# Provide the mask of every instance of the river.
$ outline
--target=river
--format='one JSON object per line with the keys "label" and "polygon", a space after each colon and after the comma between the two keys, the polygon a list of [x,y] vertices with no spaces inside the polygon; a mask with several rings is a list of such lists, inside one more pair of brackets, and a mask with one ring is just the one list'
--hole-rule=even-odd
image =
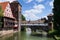
{"label": "river", "polygon": [[19,32],[17,33],[16,33],[9,37],[0,37],[0,40],[55,40],[53,38],[49,38],[45,36],[40,37],[42,36],[32,36],[32,35],[25,32]]}

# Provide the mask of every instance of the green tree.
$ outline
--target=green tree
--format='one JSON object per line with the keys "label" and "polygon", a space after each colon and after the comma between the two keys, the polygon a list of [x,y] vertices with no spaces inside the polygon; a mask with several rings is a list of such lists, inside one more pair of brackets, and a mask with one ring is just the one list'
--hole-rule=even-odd
{"label": "green tree", "polygon": [[1,5],[0,8],[0,17],[3,17],[3,11]]}
{"label": "green tree", "polygon": [[25,21],[26,20],[24,16],[22,15],[21,17],[22,21]]}
{"label": "green tree", "polygon": [[1,5],[0,7],[0,27],[2,27],[3,21],[3,11]]}
{"label": "green tree", "polygon": [[54,16],[54,29],[57,30],[53,33],[56,35],[60,35],[60,0],[54,0],[54,6],[53,10]]}
{"label": "green tree", "polygon": [[[24,21],[26,20],[24,16],[25,15],[21,15],[21,20]],[[26,27],[26,26],[22,27],[21,26],[21,31],[25,31]]]}

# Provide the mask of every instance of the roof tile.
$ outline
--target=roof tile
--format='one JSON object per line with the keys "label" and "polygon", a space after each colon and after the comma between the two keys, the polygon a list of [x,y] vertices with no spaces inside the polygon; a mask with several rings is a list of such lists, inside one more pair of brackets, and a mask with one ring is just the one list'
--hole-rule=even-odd
{"label": "roof tile", "polygon": [[4,11],[6,7],[9,2],[0,2],[0,6],[1,6],[3,11]]}

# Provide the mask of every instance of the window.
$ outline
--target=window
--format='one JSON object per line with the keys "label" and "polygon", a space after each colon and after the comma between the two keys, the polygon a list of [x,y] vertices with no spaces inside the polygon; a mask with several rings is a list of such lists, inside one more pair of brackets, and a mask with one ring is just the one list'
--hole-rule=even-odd
{"label": "window", "polygon": [[8,24],[6,21],[6,26]]}
{"label": "window", "polygon": [[7,10],[8,12],[8,9]]}

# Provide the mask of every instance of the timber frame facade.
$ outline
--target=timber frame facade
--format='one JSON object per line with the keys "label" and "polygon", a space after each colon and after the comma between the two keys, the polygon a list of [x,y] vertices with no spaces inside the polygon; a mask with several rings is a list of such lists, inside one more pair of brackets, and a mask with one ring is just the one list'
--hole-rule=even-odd
{"label": "timber frame facade", "polygon": [[[18,27],[18,22],[19,22],[18,17],[20,11],[21,13],[21,7],[22,7],[20,3],[17,1],[13,1],[12,3],[6,2],[4,2],[0,3],[1,6],[3,11],[4,11],[3,14],[2,20],[3,19],[2,21],[3,23],[1,28],[6,30],[9,29],[13,29],[14,27]],[[17,26],[15,26],[16,24]]]}

